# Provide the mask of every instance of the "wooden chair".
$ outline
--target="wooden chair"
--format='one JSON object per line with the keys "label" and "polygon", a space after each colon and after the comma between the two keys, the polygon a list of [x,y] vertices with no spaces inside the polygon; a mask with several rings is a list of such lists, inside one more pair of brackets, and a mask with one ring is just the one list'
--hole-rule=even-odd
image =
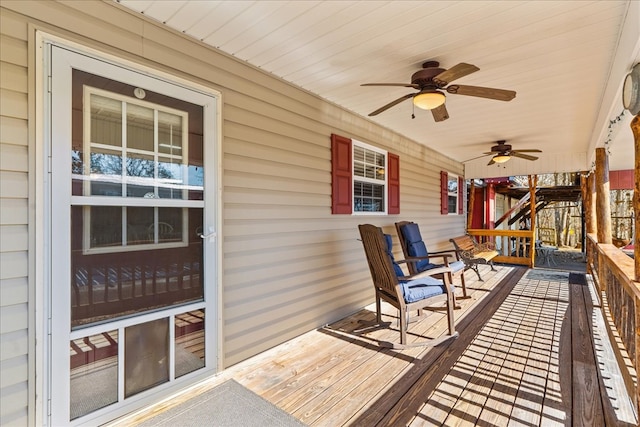
{"label": "wooden chair", "polygon": [[[465,263],[456,259],[455,251],[451,250],[447,251],[429,252],[423,240],[417,223],[406,221],[396,222],[395,225],[399,240],[407,265],[409,273],[413,275],[435,268],[443,267],[448,267],[452,270],[450,279],[452,283],[455,277],[459,277],[462,289],[462,298],[468,298],[464,273],[465,269]],[[436,259],[440,263],[432,263],[430,259]]]}
{"label": "wooden chair", "polygon": [[[449,278],[450,269],[446,267],[436,268],[423,273],[418,276],[409,276],[400,281],[394,269],[394,261],[384,234],[380,228],[369,224],[358,225],[375,290],[377,320],[378,324],[382,323],[381,314],[381,299],[399,309],[400,329],[400,345],[394,344],[394,348],[405,348],[411,346],[433,346],[458,335],[454,325],[454,314],[455,298]],[[407,343],[408,316],[410,311],[417,310],[420,316],[422,309],[441,310],[443,301],[446,301],[449,334],[437,339],[423,341],[409,345]],[[442,280],[435,279],[432,275],[442,275]]]}

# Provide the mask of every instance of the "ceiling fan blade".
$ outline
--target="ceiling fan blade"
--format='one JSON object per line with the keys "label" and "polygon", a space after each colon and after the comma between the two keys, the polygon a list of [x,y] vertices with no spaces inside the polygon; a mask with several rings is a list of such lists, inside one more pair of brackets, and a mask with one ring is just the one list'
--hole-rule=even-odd
{"label": "ceiling fan blade", "polygon": [[517,150],[513,150],[521,153],[524,152],[533,152],[542,153],[542,150],[536,149],[519,149]]}
{"label": "ceiling fan blade", "polygon": [[510,156],[521,158],[532,161],[537,159],[539,158],[534,156],[523,154],[517,151],[512,151],[511,153],[510,151]]}
{"label": "ceiling fan blade", "polygon": [[384,86],[405,87],[409,87],[414,88],[419,90],[420,86],[416,84],[406,83],[367,83],[365,84],[361,84],[361,86]]}
{"label": "ceiling fan blade", "polygon": [[493,157],[487,165],[488,166],[492,165],[496,163],[493,159]]}
{"label": "ceiling fan blade", "polygon": [[479,70],[479,68],[474,65],[465,63],[460,63],[452,67],[433,77],[433,81],[439,85],[444,86],[457,79],[463,77]]}
{"label": "ceiling fan blade", "polygon": [[462,163],[464,163],[478,159],[485,157],[488,155],[491,155],[495,153],[484,153],[486,154],[469,159],[462,161]]}
{"label": "ceiling fan blade", "polygon": [[449,118],[448,112],[446,108],[445,104],[443,104],[431,110],[433,117],[436,122],[440,122],[445,120]]}
{"label": "ceiling fan blade", "polygon": [[391,102],[376,110],[369,114],[367,115],[370,116],[374,116],[394,106],[407,99],[412,98],[416,95],[412,93],[413,94],[408,94],[401,97]]}
{"label": "ceiling fan blade", "polygon": [[447,93],[479,97],[504,101],[511,101],[516,95],[515,91],[483,87],[463,85],[451,85],[446,88]]}

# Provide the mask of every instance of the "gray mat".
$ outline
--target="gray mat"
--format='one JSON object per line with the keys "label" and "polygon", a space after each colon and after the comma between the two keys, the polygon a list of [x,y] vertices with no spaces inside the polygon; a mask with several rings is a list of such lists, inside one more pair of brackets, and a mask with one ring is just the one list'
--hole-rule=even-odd
{"label": "gray mat", "polygon": [[538,269],[534,269],[529,271],[526,278],[532,280],[560,281],[568,281],[569,276],[569,272],[564,272]]}
{"label": "gray mat", "polygon": [[214,426],[219,427],[294,427],[305,426],[305,424],[295,418],[233,380],[229,380],[204,393],[158,415],[138,425],[148,427],[157,426],[188,427]]}

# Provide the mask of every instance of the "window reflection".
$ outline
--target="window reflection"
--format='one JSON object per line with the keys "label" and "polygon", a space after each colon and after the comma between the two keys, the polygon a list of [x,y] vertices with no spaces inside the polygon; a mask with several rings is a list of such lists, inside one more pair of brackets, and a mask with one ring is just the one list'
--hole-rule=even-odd
{"label": "window reflection", "polygon": [[180,314],[175,316],[175,377],[177,378],[204,367],[205,363],[205,345],[204,334],[205,316],[204,309]]}
{"label": "window reflection", "polygon": [[70,416],[72,420],[114,403],[118,401],[118,343],[119,339],[117,330],[106,332],[70,341]]}

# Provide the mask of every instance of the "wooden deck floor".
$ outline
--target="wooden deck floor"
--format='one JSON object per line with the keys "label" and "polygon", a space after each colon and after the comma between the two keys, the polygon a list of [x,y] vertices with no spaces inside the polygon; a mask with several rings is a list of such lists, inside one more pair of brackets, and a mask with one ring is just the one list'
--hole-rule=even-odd
{"label": "wooden deck floor", "polygon": [[[571,283],[567,272],[498,266],[495,273],[487,267],[481,270],[485,282],[478,281],[473,272],[466,272],[467,285],[471,298],[459,301],[462,308],[456,310],[458,338],[434,348],[416,347],[400,351],[378,346],[382,342],[399,340],[396,312],[390,309],[383,320],[390,323],[384,328],[375,324],[375,307],[371,307],[333,324],[306,334],[230,368],[166,403],[124,418],[113,425],[133,425],[231,378],[307,424],[314,426],[419,426],[423,425],[470,426],[636,425],[629,403],[608,383],[609,395],[600,392],[604,377],[610,379],[616,375],[598,373],[598,367],[607,365],[597,361],[591,334],[593,305],[589,289],[584,283]],[[409,342],[445,334],[447,317],[441,312],[428,312],[419,322],[410,323]]]}

